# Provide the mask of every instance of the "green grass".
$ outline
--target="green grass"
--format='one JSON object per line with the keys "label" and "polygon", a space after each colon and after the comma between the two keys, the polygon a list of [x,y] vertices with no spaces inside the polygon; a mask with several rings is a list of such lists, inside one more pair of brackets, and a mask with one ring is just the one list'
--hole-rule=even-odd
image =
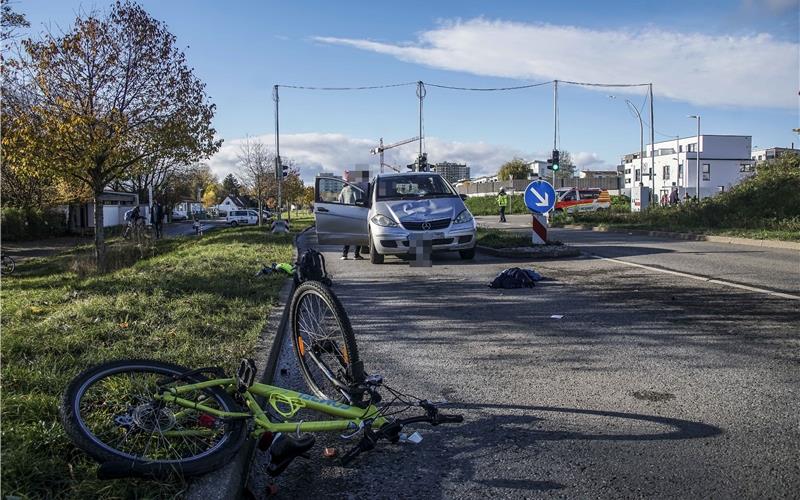
{"label": "green grass", "polygon": [[477,244],[483,246],[494,248],[511,248],[532,246],[531,231],[519,232],[507,231],[495,229],[477,228]]}
{"label": "green grass", "polygon": [[[499,215],[499,208],[496,195],[492,196],[469,196],[465,202],[466,206],[474,216]],[[525,207],[523,195],[509,195],[509,205],[506,210],[506,214],[527,214],[531,212]]]}
{"label": "green grass", "polygon": [[[257,279],[252,277],[261,265],[273,261],[290,261],[293,256],[293,235],[267,235],[256,227],[216,230],[199,239],[181,238],[159,241],[146,258],[131,263],[130,251],[110,249],[115,270],[104,274],[79,275],[74,269],[84,250],[22,263],[12,276],[2,279],[2,439],[2,495],[17,495],[27,498],[119,498],[178,496],[186,486],[180,482],[157,483],[137,480],[100,481],[95,478],[96,464],[70,443],[58,421],[58,399],[71,378],[91,364],[119,358],[144,357],[166,360],[191,367],[217,365],[231,372],[241,357],[250,355],[270,309],[275,303],[284,279],[277,275]],[[293,219],[292,228],[301,229],[308,219]]]}
{"label": "green grass", "polygon": [[605,226],[611,228],[656,230],[714,235],[727,235],[759,239],[774,239],[800,242],[800,155],[786,155],[771,163],[758,165],[756,174],[723,193],[707,198],[685,202],[676,206],[662,207],[657,206],[639,213],[625,212],[619,203],[617,209],[557,217],[554,226],[573,223]]}

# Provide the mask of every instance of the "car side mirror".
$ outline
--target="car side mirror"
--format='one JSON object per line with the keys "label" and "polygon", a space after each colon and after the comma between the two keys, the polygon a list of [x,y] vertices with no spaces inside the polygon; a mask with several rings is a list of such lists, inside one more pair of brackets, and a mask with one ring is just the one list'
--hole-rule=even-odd
{"label": "car side mirror", "polygon": [[459,194],[459,197],[464,201],[466,201],[468,199],[468,195],[464,194]]}

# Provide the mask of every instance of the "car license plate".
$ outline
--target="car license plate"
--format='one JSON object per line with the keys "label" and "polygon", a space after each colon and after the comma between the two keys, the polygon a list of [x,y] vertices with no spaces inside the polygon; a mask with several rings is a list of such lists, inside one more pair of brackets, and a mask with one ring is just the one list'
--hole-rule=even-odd
{"label": "car license plate", "polygon": [[443,239],[444,237],[444,233],[442,232],[438,232],[436,233],[432,233],[431,236],[432,236],[431,239]]}

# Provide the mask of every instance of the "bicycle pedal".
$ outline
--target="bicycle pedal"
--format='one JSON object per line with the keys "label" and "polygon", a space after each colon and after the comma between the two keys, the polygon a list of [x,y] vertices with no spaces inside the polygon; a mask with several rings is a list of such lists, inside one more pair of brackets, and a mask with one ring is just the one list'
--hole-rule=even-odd
{"label": "bicycle pedal", "polygon": [[254,383],[256,374],[256,366],[254,360],[248,358],[242,359],[236,376],[238,392],[243,393],[247,391]]}

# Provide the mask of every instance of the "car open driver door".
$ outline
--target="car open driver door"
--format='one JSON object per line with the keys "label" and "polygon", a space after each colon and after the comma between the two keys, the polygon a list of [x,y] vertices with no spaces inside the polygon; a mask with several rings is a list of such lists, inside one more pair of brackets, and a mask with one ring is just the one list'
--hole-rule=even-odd
{"label": "car open driver door", "polygon": [[318,241],[322,245],[368,245],[368,228],[367,219],[369,211],[367,194],[364,189],[355,184],[333,177],[317,177],[315,183],[315,194],[314,211]]}

